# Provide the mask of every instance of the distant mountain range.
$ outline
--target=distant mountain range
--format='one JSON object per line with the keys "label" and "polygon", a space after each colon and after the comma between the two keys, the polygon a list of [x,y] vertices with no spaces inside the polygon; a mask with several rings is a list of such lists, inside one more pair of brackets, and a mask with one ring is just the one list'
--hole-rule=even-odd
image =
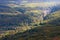
{"label": "distant mountain range", "polygon": [[[60,10],[60,5],[52,6],[53,7],[43,8],[43,7],[30,8],[30,7],[14,7],[13,9],[12,7],[9,6],[5,6],[5,5],[0,5],[0,15],[1,15],[1,13],[4,13],[3,15],[5,15],[5,13],[10,13],[13,14],[13,13],[15,14],[17,10],[19,13],[22,13],[22,19],[25,17],[27,18],[26,16],[28,16],[25,14],[24,15],[26,15],[26,16],[23,16],[23,13],[25,13],[26,11],[28,11],[28,10],[42,10],[42,13],[44,10],[49,10],[50,11],[48,15],[51,13],[53,14],[55,11],[59,11]],[[15,21],[18,22],[19,20],[22,20],[20,19],[21,16],[19,16],[19,17],[16,15],[18,18],[15,17],[15,16],[12,15],[12,17],[10,19],[11,20],[11,24],[14,19],[16,19]],[[6,15],[7,17],[6,18],[7,18],[7,22],[9,20],[10,15],[9,16],[8,15]],[[5,20],[6,21],[5,19],[5,17],[3,18],[3,20]],[[36,15],[38,17],[37,13]],[[45,18],[47,18],[47,16]],[[1,21],[3,23],[3,21]],[[15,22],[13,24],[16,23]],[[26,21],[26,20],[23,20]],[[29,18],[28,19],[29,20]],[[30,23],[28,22],[28,23]],[[33,14],[34,14],[34,13]],[[30,15],[29,15],[30,16]],[[1,17],[2,18],[2,17]],[[18,18],[19,18],[19,19]],[[2,20],[2,19],[1,19]],[[18,19],[18,20],[17,20]],[[5,24],[4,25],[5,25]]]}
{"label": "distant mountain range", "polygon": [[4,13],[4,12],[8,13],[12,13],[16,11],[12,8],[8,6],[2,5],[0,5],[0,13]]}

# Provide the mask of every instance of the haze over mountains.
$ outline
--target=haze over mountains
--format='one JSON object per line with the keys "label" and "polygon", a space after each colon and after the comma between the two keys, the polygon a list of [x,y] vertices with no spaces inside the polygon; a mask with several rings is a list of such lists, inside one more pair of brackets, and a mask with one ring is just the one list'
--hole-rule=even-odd
{"label": "haze over mountains", "polygon": [[0,0],[0,36],[1,38],[0,39],[3,40],[12,40],[10,39],[15,40],[23,40],[27,39],[27,40],[31,39],[32,40],[46,40],[44,39],[49,40],[53,40],[53,37],[57,37],[56,36],[60,37],[60,0]]}
{"label": "haze over mountains", "polygon": [[[30,2],[28,3],[28,1],[21,1],[21,3],[19,4],[14,3],[14,1],[3,1],[0,6],[0,15],[2,13],[6,14],[6,13],[9,14],[10,13],[10,14],[25,14],[28,11],[29,12],[29,11],[35,11],[32,13],[37,12],[37,14],[39,13],[39,11],[42,11],[40,12],[41,14],[40,15],[43,13],[44,17],[49,14],[55,12],[55,11],[59,11],[60,10],[60,3],[59,2],[57,3],[57,2],[44,2],[44,1],[43,2],[39,2],[37,3],[37,2]],[[3,5],[4,3],[3,2],[7,2],[7,4]],[[5,6],[5,5],[7,5]],[[5,12],[7,12],[5,13]],[[2,0],[1,0],[2,1]],[[11,2],[12,2],[12,3]],[[32,14],[31,14],[32,15]],[[38,15],[37,15],[38,16]],[[17,20],[16,21],[17,21]]]}

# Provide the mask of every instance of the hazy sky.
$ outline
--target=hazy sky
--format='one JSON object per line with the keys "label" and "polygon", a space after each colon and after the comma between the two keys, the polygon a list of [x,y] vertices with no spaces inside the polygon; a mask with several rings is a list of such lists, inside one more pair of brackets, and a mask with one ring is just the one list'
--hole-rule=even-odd
{"label": "hazy sky", "polygon": [[0,3],[10,3],[8,2],[16,3],[20,3],[24,1],[31,2],[60,2],[60,0],[0,0]]}
{"label": "hazy sky", "polygon": [[[0,4],[8,5],[9,3],[9,5],[12,4],[24,5],[27,6],[32,7],[41,6],[45,7],[52,6],[59,4],[60,6],[60,0],[0,0]],[[15,6],[16,6],[17,5],[15,5]]]}

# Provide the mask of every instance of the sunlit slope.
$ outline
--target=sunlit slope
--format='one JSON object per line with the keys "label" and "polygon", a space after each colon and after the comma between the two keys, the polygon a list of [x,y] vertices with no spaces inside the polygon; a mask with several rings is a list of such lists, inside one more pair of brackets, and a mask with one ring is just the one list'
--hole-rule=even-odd
{"label": "sunlit slope", "polygon": [[46,22],[48,24],[60,25],[60,11],[58,11],[53,13],[52,13],[48,15],[47,15],[45,19],[47,19],[43,22]]}

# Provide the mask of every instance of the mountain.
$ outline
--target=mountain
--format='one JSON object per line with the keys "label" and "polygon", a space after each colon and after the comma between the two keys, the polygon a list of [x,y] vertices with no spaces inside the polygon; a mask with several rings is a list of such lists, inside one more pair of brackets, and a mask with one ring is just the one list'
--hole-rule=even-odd
{"label": "mountain", "polygon": [[0,5],[0,13],[12,13],[16,11],[12,8],[8,6],[2,5]]}
{"label": "mountain", "polygon": [[[44,14],[42,14],[43,11],[40,10],[37,10],[37,8],[36,9],[28,8],[27,9],[23,7],[12,8],[15,9],[17,11],[21,12],[21,14],[17,14],[17,15],[8,15],[6,13],[11,13],[12,14],[14,13],[15,14],[15,11],[14,12],[9,12],[14,10],[10,10],[11,8],[6,6],[1,6],[1,8],[5,8],[3,9],[4,11],[1,11],[1,13],[0,13],[0,25],[2,28],[3,26],[7,28],[7,27],[11,27],[11,29],[9,28],[9,30],[14,30],[12,29],[13,26],[15,28],[15,25],[17,28],[18,26],[21,27],[22,25],[26,27],[27,30],[26,31],[22,30],[22,31],[24,31],[24,32],[20,32],[21,30],[18,29],[17,31],[19,32],[13,35],[7,35],[3,37],[0,40],[54,40],[55,38],[58,38],[60,40],[60,9],[59,9],[60,7],[58,8],[58,6],[57,7],[54,6],[54,7],[51,8],[51,9],[48,8],[47,9],[51,10],[52,12],[46,15],[44,18],[44,20],[43,20],[43,17],[40,16]],[[27,25],[29,27],[30,25],[31,27],[35,27],[36,26],[36,28],[32,28],[29,30],[29,29],[27,29],[27,27],[25,25]],[[40,20],[42,19],[43,23],[46,23],[42,25],[40,24],[39,26],[38,22],[40,23],[41,21]],[[14,29],[16,33],[16,29]],[[1,13],[4,13],[4,14],[1,14]],[[6,29],[3,29],[3,30],[6,30]],[[2,10],[2,9],[0,9],[0,10]],[[7,9],[9,9],[8,11]],[[46,10],[45,8],[44,10]],[[37,26],[36,24],[38,24]],[[23,29],[25,29],[24,27]],[[32,23],[32,26],[31,23]],[[22,28],[19,28],[22,29]],[[7,33],[8,34],[9,32]],[[6,10],[5,9],[6,8]],[[5,13],[5,12],[7,12]],[[34,25],[33,24],[34,23]],[[35,24],[35,23],[37,23]],[[14,31],[13,32],[14,33]],[[55,10],[54,9],[55,9]],[[7,10],[7,11],[6,10]],[[54,10],[54,11],[53,10]],[[41,18],[40,17],[41,17]],[[19,31],[18,30],[19,30]],[[12,32],[11,33],[12,33]]]}
{"label": "mountain", "polygon": [[[31,18],[30,20],[29,16],[21,14],[17,15],[4,15],[6,14],[2,15],[1,13],[0,18],[0,26],[14,26],[15,25],[16,26],[21,24],[22,23],[26,23],[24,22],[30,23]],[[27,21],[26,22],[26,20],[27,20]]]}
{"label": "mountain", "polygon": [[[8,25],[13,25],[16,24],[17,21],[19,19],[15,17],[17,16],[18,14],[22,14],[20,12],[17,12],[14,8],[11,8],[12,7],[6,6],[6,5],[0,5],[0,26],[8,26]],[[15,20],[15,19],[17,19]],[[15,21],[15,22],[14,22]]]}
{"label": "mountain", "polygon": [[29,30],[29,29],[23,32],[20,32],[13,35],[6,35],[6,36],[1,38],[0,40],[56,40],[54,39],[59,40],[60,40],[60,11],[56,11],[56,12],[50,14],[49,13],[46,17],[44,21],[46,23],[41,26],[38,26],[35,28]]}
{"label": "mountain", "polygon": [[[53,17],[51,15],[53,15],[53,14],[55,15],[54,12],[60,10],[60,8],[58,4],[57,6],[49,7],[48,8],[44,8],[44,10],[43,10],[43,7],[39,8],[39,7],[36,7],[36,8],[30,8],[30,7],[28,7],[26,8],[26,7],[14,7],[13,9],[12,7],[9,6],[6,6],[6,5],[0,5],[0,16],[1,16],[0,20],[1,19],[1,22],[2,24],[1,25],[5,25],[5,24],[7,25],[7,24],[10,24],[11,23],[12,24],[13,23],[15,25],[15,24],[19,24],[19,22],[21,23],[24,20],[25,22],[26,20],[24,20],[25,18],[24,18],[24,15],[25,17],[28,18],[27,20],[29,20],[29,22],[28,23],[30,23],[31,20],[32,22],[35,21],[34,24],[35,22],[39,22],[39,20],[41,21],[41,18],[40,18],[42,16],[42,12],[44,12],[46,10],[47,11],[47,10],[51,10],[51,13],[49,13],[48,15],[46,15],[46,17],[44,17],[46,20],[50,20],[51,18],[55,18],[55,17]],[[6,22],[6,20],[11,22],[4,23]],[[6,14],[9,14],[9,15],[6,15]],[[14,23],[13,20],[15,20]],[[56,13],[57,15],[58,13]],[[14,15],[12,15],[13,13]],[[16,16],[15,14],[17,14]],[[21,15],[23,16],[21,17]],[[5,18],[7,19],[5,20]],[[11,19],[9,20],[9,18]],[[23,20],[21,20],[22,18]],[[19,20],[21,20],[20,22]],[[17,23],[15,23],[16,21]],[[18,15],[18,14],[20,14]],[[11,16],[13,16],[11,17]],[[4,17],[2,18],[2,17]],[[17,17],[19,17],[17,18]],[[21,19],[20,18],[21,17]],[[43,19],[43,17],[42,18]],[[38,20],[38,19],[40,19]],[[10,13],[10,14],[9,13]],[[3,15],[2,14],[3,14]],[[10,14],[11,14],[11,15]],[[20,15],[20,16],[19,15]],[[26,15],[26,16],[25,15]],[[28,16],[27,16],[28,15]],[[27,16],[27,17],[26,17]],[[29,17],[29,18],[28,17]],[[24,19],[23,19],[24,18]],[[3,20],[2,20],[3,19]],[[16,20],[15,20],[16,19]],[[29,19],[30,19],[30,20]],[[19,22],[18,22],[19,21]]]}
{"label": "mountain", "polygon": [[57,11],[59,11],[60,9],[60,5],[55,5],[57,6],[53,6],[51,9],[51,13]]}
{"label": "mountain", "polygon": [[59,26],[60,26],[60,11],[56,11],[56,12],[50,14],[45,17],[45,19],[48,25],[49,24]]}
{"label": "mountain", "polygon": [[[11,8],[10,6],[0,5],[0,26],[3,27],[1,26],[8,27],[13,28],[11,27],[15,26],[28,25],[32,25],[40,23],[41,17],[40,19],[41,13],[43,11],[34,9],[30,8],[32,9],[28,8],[19,7],[15,8]],[[29,12],[29,10],[30,10],[30,11]],[[18,11],[19,11],[19,12],[18,13]],[[15,15],[16,14],[18,15]],[[39,20],[38,21],[38,19],[39,19]]]}
{"label": "mountain", "polygon": [[[19,24],[23,22],[24,24],[25,22],[30,23],[30,19],[31,20],[28,15],[22,14],[22,13],[15,10],[15,9],[5,5],[0,5],[0,26],[14,26],[21,25]],[[27,20],[27,21],[26,22],[26,20]],[[28,20],[29,20],[29,21],[28,22]]]}

